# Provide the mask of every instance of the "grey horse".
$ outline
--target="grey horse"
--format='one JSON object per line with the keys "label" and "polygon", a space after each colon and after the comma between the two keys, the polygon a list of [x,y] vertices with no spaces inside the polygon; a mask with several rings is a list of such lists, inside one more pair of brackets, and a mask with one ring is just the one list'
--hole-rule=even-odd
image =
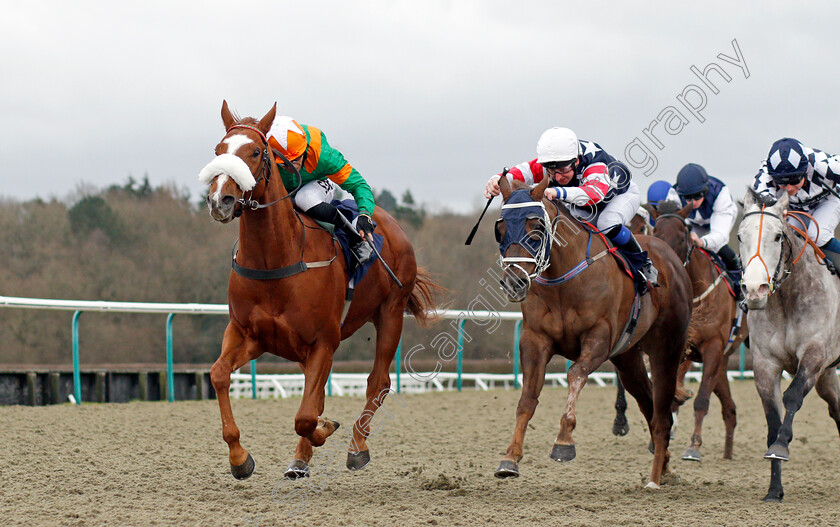
{"label": "grey horse", "polygon": [[[829,272],[821,259],[815,255],[816,248],[806,245],[807,241],[795,233],[785,220],[789,197],[785,192],[775,203],[749,190],[744,201],[745,216],[739,227],[740,254],[745,266],[742,285],[749,311],[748,318],[756,388],[762,401],[768,427],[766,459],[771,460],[770,488],[763,501],[781,502],[784,494],[781,479],[781,463],[788,460],[794,415],[801,407],[806,394],[815,386],[819,396],[828,403],[829,413],[840,430],[840,386],[836,372],[840,351],[840,280]],[[794,376],[791,385],[782,393],[780,383],[783,369]]]}

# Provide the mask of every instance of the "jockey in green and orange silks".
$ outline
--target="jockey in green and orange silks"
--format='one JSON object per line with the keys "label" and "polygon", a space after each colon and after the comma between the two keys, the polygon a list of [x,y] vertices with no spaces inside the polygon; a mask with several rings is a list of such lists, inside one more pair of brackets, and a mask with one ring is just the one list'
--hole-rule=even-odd
{"label": "jockey in green and orange silks", "polygon": [[284,168],[282,164],[278,165],[284,185],[288,191],[295,189],[300,182],[301,187],[294,197],[295,205],[314,219],[332,224],[339,228],[345,228],[344,223],[338,216],[338,210],[330,204],[335,195],[335,185],[351,194],[355,200],[359,211],[355,226],[357,232],[350,233],[354,251],[361,262],[370,258],[370,248],[361,238],[367,239],[374,229],[371,219],[375,205],[371,188],[358,171],[347,162],[341,152],[330,146],[324,133],[314,126],[301,125],[289,116],[277,116],[269,133],[269,144],[289,159],[299,171],[302,181],[298,182],[296,176]]}

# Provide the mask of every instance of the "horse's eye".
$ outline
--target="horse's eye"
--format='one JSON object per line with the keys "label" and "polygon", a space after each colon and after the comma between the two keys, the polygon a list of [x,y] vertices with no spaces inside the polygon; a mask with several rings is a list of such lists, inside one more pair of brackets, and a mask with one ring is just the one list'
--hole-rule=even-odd
{"label": "horse's eye", "polygon": [[779,233],[775,236],[775,241],[778,242],[780,242],[782,239],[782,235],[783,234]]}
{"label": "horse's eye", "polygon": [[736,236],[738,241],[740,242],[742,241],[741,238],[740,234],[737,234]]}
{"label": "horse's eye", "polygon": [[252,157],[258,157],[260,155],[260,151],[259,149],[255,149],[253,153],[252,152]]}

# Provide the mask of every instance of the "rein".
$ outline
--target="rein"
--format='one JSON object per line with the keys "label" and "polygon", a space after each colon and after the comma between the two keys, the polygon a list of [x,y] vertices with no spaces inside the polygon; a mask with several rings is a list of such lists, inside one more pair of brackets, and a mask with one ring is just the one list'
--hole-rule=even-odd
{"label": "rein", "polygon": [[[760,215],[759,235],[756,254],[751,257],[747,264],[757,257],[763,265],[770,280],[770,288],[772,293],[790,275],[791,271],[786,265],[793,253],[793,246],[786,232],[783,229],[784,237],[781,243],[787,242],[789,253],[787,259],[784,258],[784,250],[780,256],[779,262],[773,275],[770,275],[767,265],[760,253],[764,216],[769,216],[775,218],[783,224],[788,226],[801,236],[805,242],[797,257],[793,261],[791,267],[797,263],[803,255],[807,246],[810,245],[814,250],[815,255],[819,258],[825,258],[824,254],[808,234],[806,224],[802,217],[809,219],[818,227],[818,223],[810,214],[799,211],[785,211],[784,218],[793,217],[802,225],[803,229],[797,227],[784,221],[781,216],[766,211],[763,204],[761,210],[745,213],[744,218],[751,215]],[[781,278],[777,279],[780,271],[783,273]]]}

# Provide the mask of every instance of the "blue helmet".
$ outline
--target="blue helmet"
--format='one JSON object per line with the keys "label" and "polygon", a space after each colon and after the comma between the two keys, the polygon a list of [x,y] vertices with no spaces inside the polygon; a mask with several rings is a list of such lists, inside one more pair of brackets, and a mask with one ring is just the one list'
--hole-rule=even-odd
{"label": "blue helmet", "polygon": [[707,192],[709,188],[709,176],[705,169],[700,165],[693,163],[689,163],[680,170],[677,177],[677,182],[675,186],[677,193],[681,196],[690,196]]}
{"label": "blue helmet", "polygon": [[777,184],[783,185],[788,184],[796,184],[807,174],[809,165],[809,160],[802,145],[798,140],[790,138],[783,138],[774,142],[768,154],[767,163],[767,169],[769,174]]}
{"label": "blue helmet", "polygon": [[651,184],[647,192],[647,197],[648,203],[655,205],[659,202],[665,200],[671,188],[671,184],[667,181],[659,180]]}

